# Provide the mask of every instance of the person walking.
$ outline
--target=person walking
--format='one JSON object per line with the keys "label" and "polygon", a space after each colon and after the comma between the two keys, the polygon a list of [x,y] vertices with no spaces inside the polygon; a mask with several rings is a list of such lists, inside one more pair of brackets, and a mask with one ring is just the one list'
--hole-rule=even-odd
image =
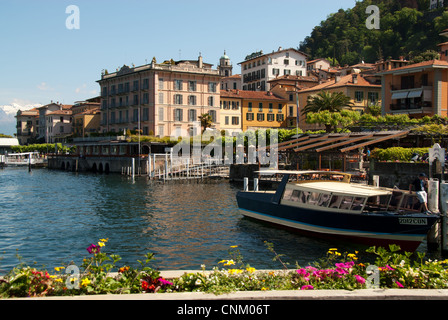
{"label": "person walking", "polygon": [[428,209],[427,202],[427,193],[425,187],[426,189],[427,183],[427,178],[426,174],[422,173],[420,173],[416,179],[409,185],[409,191],[412,195],[412,188],[414,188],[418,199],[421,204],[423,204],[425,211],[424,213],[428,214],[432,214],[431,213]]}

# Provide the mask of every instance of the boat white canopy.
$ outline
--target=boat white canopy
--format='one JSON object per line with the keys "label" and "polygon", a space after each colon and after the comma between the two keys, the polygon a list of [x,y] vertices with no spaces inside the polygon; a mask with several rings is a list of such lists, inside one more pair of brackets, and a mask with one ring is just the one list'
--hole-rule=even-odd
{"label": "boat white canopy", "polygon": [[291,185],[299,187],[298,189],[311,192],[328,193],[340,194],[356,196],[361,197],[366,197],[387,195],[391,195],[393,191],[385,189],[371,186],[343,183],[331,181],[309,181],[311,182],[299,183],[291,183]]}

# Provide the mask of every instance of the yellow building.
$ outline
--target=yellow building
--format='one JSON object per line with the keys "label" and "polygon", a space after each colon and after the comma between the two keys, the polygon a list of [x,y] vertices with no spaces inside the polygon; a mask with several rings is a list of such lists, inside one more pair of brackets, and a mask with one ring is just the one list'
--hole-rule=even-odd
{"label": "yellow building", "polygon": [[307,124],[305,115],[303,115],[302,110],[307,104],[308,97],[314,94],[316,94],[322,91],[335,92],[341,92],[348,96],[353,104],[351,109],[364,112],[367,106],[374,104],[381,105],[381,85],[373,84],[368,81],[361,74],[355,73],[341,77],[337,75],[335,79],[333,79],[308,89],[298,91],[299,113],[299,128],[305,131],[308,130],[316,130],[323,129],[317,124]]}
{"label": "yellow building", "polygon": [[228,90],[221,93],[222,98],[229,99],[239,99],[241,102],[241,131],[286,127],[286,106],[288,101],[276,95],[269,91],[255,91],[233,90]]}

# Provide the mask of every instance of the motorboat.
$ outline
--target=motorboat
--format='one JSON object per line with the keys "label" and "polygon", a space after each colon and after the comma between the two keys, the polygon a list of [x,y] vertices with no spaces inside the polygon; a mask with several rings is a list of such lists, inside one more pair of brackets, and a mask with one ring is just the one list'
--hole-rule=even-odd
{"label": "motorboat", "polygon": [[387,188],[351,182],[351,174],[339,172],[321,171],[300,171],[269,170],[259,172],[260,175],[269,174],[283,177],[275,190],[263,191],[239,191],[236,196],[239,209],[243,216],[297,231],[306,235],[330,239],[340,239],[372,246],[380,246],[387,247],[391,244],[399,245],[402,250],[415,251],[425,238],[439,218],[438,214],[427,214],[422,212],[422,205],[418,200],[415,193],[394,188]]}

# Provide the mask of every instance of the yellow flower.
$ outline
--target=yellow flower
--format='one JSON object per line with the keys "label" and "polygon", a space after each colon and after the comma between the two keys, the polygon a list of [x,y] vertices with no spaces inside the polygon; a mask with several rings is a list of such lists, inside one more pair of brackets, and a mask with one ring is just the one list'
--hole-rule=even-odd
{"label": "yellow flower", "polygon": [[227,260],[227,262],[223,265],[226,266],[235,265],[235,262],[232,260]]}
{"label": "yellow flower", "polygon": [[100,239],[101,242],[108,242],[108,238],[104,239]]}
{"label": "yellow flower", "polygon": [[268,290],[268,288],[262,287],[261,290],[264,291]]}
{"label": "yellow flower", "polygon": [[92,282],[87,278],[84,278],[81,283],[81,286],[86,286]]}
{"label": "yellow flower", "polygon": [[58,272],[65,268],[66,267],[56,267],[54,268],[56,272],[57,270]]}
{"label": "yellow flower", "polygon": [[104,247],[105,245],[105,243],[103,242],[98,242],[98,246],[100,247]]}
{"label": "yellow flower", "polygon": [[255,268],[249,267],[245,269],[247,270],[247,271],[251,273],[255,272],[257,270]]}
{"label": "yellow flower", "polygon": [[348,254],[347,257],[351,258],[353,260],[357,260],[358,258],[357,259],[356,254]]}
{"label": "yellow flower", "polygon": [[237,245],[233,245],[235,246],[230,246],[230,248],[237,248],[239,246]]}
{"label": "yellow flower", "polygon": [[54,280],[57,282],[61,282],[62,284],[63,280],[60,278]]}
{"label": "yellow flower", "polygon": [[230,269],[227,271],[231,274],[238,274],[243,272],[243,270],[239,269]]}

